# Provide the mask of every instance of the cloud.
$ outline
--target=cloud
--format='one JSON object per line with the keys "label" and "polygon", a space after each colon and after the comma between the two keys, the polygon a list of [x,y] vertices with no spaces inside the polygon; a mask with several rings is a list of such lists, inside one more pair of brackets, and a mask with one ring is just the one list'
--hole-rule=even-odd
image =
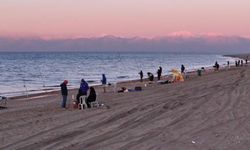
{"label": "cloud", "polygon": [[207,33],[201,33],[198,35],[203,36],[208,38],[209,37],[221,37],[226,36],[221,33],[209,32]]}
{"label": "cloud", "polygon": [[234,36],[224,36],[221,34],[214,33],[202,34],[194,34],[184,31],[176,32],[170,35],[164,37],[152,38],[153,39],[146,38],[134,37],[132,38],[118,37],[110,35],[106,35],[102,37],[84,38],[80,37],[71,39],[52,39],[30,38],[23,38],[17,39],[2,37],[0,37],[0,51],[96,51],[101,52],[106,51],[121,52],[128,51],[132,52],[139,51],[150,52],[154,51],[163,52],[193,53],[221,53],[225,54],[236,53],[245,53],[250,51],[250,38]]}
{"label": "cloud", "polygon": [[178,32],[174,32],[167,35],[169,37],[179,37],[186,38],[195,37],[196,35],[188,31],[176,31]]}

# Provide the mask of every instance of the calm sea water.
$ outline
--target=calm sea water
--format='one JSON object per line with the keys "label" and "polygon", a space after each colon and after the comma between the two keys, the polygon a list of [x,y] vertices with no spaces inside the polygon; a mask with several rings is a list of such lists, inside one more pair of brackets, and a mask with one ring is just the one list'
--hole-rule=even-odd
{"label": "calm sea water", "polygon": [[19,53],[0,53],[0,95],[11,96],[18,95],[22,95],[27,93],[43,92],[47,90],[57,89],[59,84],[65,79],[69,80],[69,87],[74,88],[79,86],[81,78],[83,78],[91,84],[100,84],[101,76],[102,72],[106,74],[108,82],[112,83],[120,81],[135,79],[139,78],[138,72],[142,69],[146,76],[146,72],[151,72],[155,74],[159,66],[162,66],[163,70],[163,75],[169,74],[169,71],[174,68],[180,69],[181,64],[185,65],[187,70],[193,70],[202,67],[212,66],[216,60],[221,64],[225,64],[227,60],[233,62],[234,58],[224,57],[220,55],[202,54],[180,54],[158,53],[97,53],[75,52],[62,52],[58,53],[54,52],[21,52]]}

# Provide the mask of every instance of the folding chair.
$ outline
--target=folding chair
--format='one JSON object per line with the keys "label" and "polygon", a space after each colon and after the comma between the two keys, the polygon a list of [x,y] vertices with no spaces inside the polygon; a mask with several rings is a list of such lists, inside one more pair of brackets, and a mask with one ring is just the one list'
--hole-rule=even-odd
{"label": "folding chair", "polygon": [[95,101],[90,103],[92,109],[94,107],[99,107],[100,105],[98,101],[98,94],[96,94],[96,100]]}
{"label": "folding chair", "polygon": [[87,103],[86,105],[85,99],[88,97],[84,95],[85,96],[80,96],[79,101],[80,101],[78,105],[80,109],[88,108],[87,107]]}
{"label": "folding chair", "polygon": [[91,108],[95,107],[99,107],[100,105],[98,101],[93,101],[95,102],[91,102]]}

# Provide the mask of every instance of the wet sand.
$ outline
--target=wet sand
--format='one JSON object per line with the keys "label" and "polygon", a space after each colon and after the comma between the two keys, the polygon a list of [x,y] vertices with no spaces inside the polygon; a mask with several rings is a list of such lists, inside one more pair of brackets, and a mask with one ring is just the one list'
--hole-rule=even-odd
{"label": "wet sand", "polygon": [[[147,88],[143,85],[148,82],[141,83],[137,81],[117,84],[117,89],[123,86],[130,88],[137,86],[142,86],[143,91],[139,92],[119,93],[113,93],[113,87],[108,87],[107,93],[103,93],[101,88],[97,86],[98,97],[98,101],[107,105],[111,108],[101,107],[82,110],[72,109],[72,103],[71,96],[68,97],[68,109],[60,109],[61,97],[59,92],[55,92],[29,97],[21,97],[9,100],[7,106],[9,108],[0,110],[0,149],[42,149],[46,150],[67,149],[77,150],[88,149],[94,150],[99,149],[125,149],[145,149],[180,150],[249,150],[250,142],[250,66],[244,66],[242,67],[225,69],[218,71],[210,71],[199,77],[194,73],[190,74],[189,78],[185,81],[180,83],[164,84],[147,84]],[[69,95],[76,94],[76,90],[71,90]]]}

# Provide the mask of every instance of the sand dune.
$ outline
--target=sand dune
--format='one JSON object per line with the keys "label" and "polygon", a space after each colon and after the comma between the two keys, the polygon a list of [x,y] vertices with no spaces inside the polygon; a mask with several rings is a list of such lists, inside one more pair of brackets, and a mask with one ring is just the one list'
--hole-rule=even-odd
{"label": "sand dune", "polygon": [[[64,110],[59,107],[61,100],[60,96],[57,92],[48,94],[46,97],[40,97],[28,99],[24,98],[9,100],[7,109],[0,110],[0,149],[42,149],[46,150],[65,149],[79,150],[86,149],[140,149],[144,150],[148,149],[179,150],[240,150],[249,150],[250,144],[250,67],[244,66],[245,67],[234,68],[206,74],[200,77],[192,76],[183,83],[165,84],[166,85],[151,84],[143,88],[143,92],[117,93],[113,93],[111,86],[106,93],[102,93],[100,88],[96,88],[99,94],[98,99],[103,103],[110,106],[110,110],[105,107],[80,110],[75,110],[71,108]],[[117,86],[135,87],[134,86],[143,84],[136,82],[131,82],[129,83],[123,83]],[[76,93],[76,91],[71,91],[70,94]]]}

